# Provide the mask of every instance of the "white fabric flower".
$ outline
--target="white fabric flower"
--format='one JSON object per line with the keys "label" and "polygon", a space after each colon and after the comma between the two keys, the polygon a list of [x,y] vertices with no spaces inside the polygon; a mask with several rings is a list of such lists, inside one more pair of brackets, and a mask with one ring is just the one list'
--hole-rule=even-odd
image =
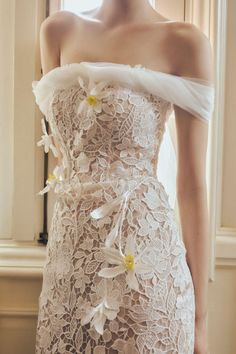
{"label": "white fabric flower", "polygon": [[108,247],[102,247],[106,257],[108,263],[116,265],[115,267],[103,268],[98,272],[98,276],[99,275],[106,278],[112,278],[122,273],[126,273],[126,280],[130,288],[138,291],[139,289],[138,282],[135,274],[143,274],[148,273],[153,271],[152,267],[141,262],[140,257],[141,259],[141,253],[136,256],[135,253],[135,244],[133,236],[129,235],[126,242],[125,249],[125,254],[120,250],[114,248]]}
{"label": "white fabric flower", "polygon": [[85,173],[89,172],[91,162],[94,161],[94,158],[90,158],[83,152],[81,152],[78,157],[76,161],[76,164],[78,173]]}
{"label": "white fabric flower", "polygon": [[183,324],[187,326],[188,327],[193,320],[193,315],[191,310],[190,312],[190,309],[192,305],[192,299],[191,288],[189,288],[185,293],[185,295],[181,294],[177,297],[176,304],[175,320],[181,320]]}
{"label": "white fabric flower", "polygon": [[78,149],[82,150],[83,148],[83,140],[82,136],[83,134],[83,130],[79,130],[81,131],[76,131],[75,134],[74,140],[74,144]]}
{"label": "white fabric flower", "polygon": [[86,95],[85,99],[80,102],[77,112],[77,114],[85,113],[87,116],[91,116],[95,113],[101,113],[102,109],[102,99],[108,96],[108,91],[104,90],[107,84],[107,82],[103,81],[96,84],[92,79],[92,78],[89,79],[88,86],[85,85],[83,79],[80,77],[78,77],[78,80],[81,87],[85,90],[86,94]]}
{"label": "white fabric flower", "polygon": [[158,194],[153,187],[149,186],[147,192],[144,192],[145,199],[144,197],[143,199],[144,203],[151,209],[153,209],[157,208],[160,204],[160,198]]}
{"label": "white fabric flower", "polygon": [[58,153],[57,150],[52,141],[52,134],[49,135],[47,132],[46,125],[45,126],[45,121],[42,117],[41,122],[41,123],[43,134],[41,137],[41,140],[37,142],[37,146],[44,146],[44,150],[46,154],[47,152],[48,154],[50,147],[55,157],[58,157]]}
{"label": "white fabric flower", "polygon": [[102,302],[95,307],[91,307],[85,314],[81,319],[81,325],[84,325],[88,323],[92,320],[91,325],[95,328],[98,333],[102,335],[103,334],[104,326],[106,319],[113,320],[116,318],[118,311],[119,313],[119,308],[117,304],[115,303],[109,303],[108,299],[104,298]]}
{"label": "white fabric flower", "polygon": [[63,177],[63,172],[64,168],[63,166],[59,166],[57,165],[54,169],[52,174],[49,174],[49,176],[46,182],[46,186],[44,189],[37,193],[38,195],[42,195],[46,193],[50,190],[57,187],[55,186],[60,182]]}

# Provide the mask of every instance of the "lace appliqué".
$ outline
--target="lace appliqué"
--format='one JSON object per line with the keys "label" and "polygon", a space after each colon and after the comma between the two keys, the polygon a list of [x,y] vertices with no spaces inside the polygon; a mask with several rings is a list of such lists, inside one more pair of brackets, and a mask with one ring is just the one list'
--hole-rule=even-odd
{"label": "lace appliqu\u00e9", "polygon": [[[48,117],[52,132],[59,142],[63,156],[62,165],[56,167],[40,194],[46,193],[52,188],[57,195],[50,230],[42,291],[40,295],[40,308],[37,331],[36,353],[157,353],[176,353],[189,354],[193,352],[194,296],[192,280],[185,258],[186,249],[180,238],[174,211],[169,204],[168,197],[163,186],[156,177],[158,154],[164,131],[166,115],[170,107],[167,102],[156,97],[107,82],[96,83],[78,76],[78,85],[55,90]],[[50,138],[45,132],[40,144],[53,149]]]}

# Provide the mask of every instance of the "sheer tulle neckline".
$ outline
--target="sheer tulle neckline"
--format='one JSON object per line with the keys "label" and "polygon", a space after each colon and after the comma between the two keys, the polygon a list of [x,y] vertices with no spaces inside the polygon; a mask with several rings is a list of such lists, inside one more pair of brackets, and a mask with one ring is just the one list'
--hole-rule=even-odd
{"label": "sheer tulle neckline", "polygon": [[52,72],[61,71],[66,69],[83,65],[87,65],[104,67],[108,67],[110,66],[124,68],[131,70],[141,70],[141,71],[157,75],[161,75],[163,76],[170,77],[181,80],[187,80],[201,85],[206,86],[214,87],[214,83],[204,79],[186,76],[181,76],[165,72],[152,69],[149,68],[141,64],[132,65],[130,64],[121,63],[105,61],[82,61],[80,62],[76,62],[64,64],[60,66],[54,68],[49,71],[45,74],[43,75],[41,79],[48,77]]}

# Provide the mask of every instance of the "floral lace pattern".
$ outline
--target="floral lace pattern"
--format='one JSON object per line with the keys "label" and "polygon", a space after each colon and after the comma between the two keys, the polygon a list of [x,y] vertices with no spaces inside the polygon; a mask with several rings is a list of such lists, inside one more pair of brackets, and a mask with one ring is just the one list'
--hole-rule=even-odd
{"label": "floral lace pattern", "polygon": [[57,195],[50,227],[46,261],[44,266],[43,285],[39,300],[39,311],[36,344],[36,354],[96,353],[162,354],[166,353],[192,354],[194,343],[194,290],[191,275],[185,258],[186,250],[180,237],[174,211],[170,206],[167,193],[157,178],[158,155],[170,106],[168,102],[149,93],[144,93],[106,81],[97,83],[79,76],[77,84],[63,89],[55,89],[46,118],[49,122],[53,136],[59,141],[60,153],[56,149],[42,124],[44,135],[38,145],[45,145],[45,149],[52,149],[55,155],[63,155],[62,161],[49,176],[46,186],[39,194],[45,193],[52,189]]}

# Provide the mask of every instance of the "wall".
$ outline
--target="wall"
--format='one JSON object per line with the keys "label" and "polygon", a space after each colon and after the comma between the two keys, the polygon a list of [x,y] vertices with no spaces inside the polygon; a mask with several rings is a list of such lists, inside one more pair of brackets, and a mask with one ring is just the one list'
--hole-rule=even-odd
{"label": "wall", "polygon": [[226,45],[227,45],[226,68],[226,81],[225,104],[225,111],[224,128],[223,171],[224,171],[222,184],[222,210],[221,214],[223,226],[231,227],[236,229],[236,177],[235,179],[236,163],[235,155],[236,147],[236,140],[235,136],[236,128],[236,102],[235,98],[236,82],[236,68],[235,64],[236,48],[235,33],[236,35],[236,20],[235,16],[236,12],[236,2],[233,0],[228,0],[228,16],[227,20],[228,24],[227,29],[227,40]]}

